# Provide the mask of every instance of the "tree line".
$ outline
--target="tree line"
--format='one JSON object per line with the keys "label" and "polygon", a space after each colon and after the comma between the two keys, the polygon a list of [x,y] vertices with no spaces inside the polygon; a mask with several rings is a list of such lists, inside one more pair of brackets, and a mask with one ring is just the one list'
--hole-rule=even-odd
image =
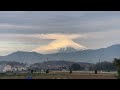
{"label": "tree line", "polygon": [[[93,65],[89,65],[87,68],[88,71],[99,70],[111,72],[109,71],[116,71],[117,69],[116,65],[112,62],[103,61],[105,62],[100,62]],[[77,71],[78,70],[85,70],[86,66],[83,66],[77,63],[72,64],[69,68],[71,70]]]}

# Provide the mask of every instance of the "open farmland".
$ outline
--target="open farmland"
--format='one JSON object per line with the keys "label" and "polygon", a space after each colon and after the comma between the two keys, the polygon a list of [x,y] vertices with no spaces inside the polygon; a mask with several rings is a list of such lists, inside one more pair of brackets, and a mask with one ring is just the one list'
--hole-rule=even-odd
{"label": "open farmland", "polygon": [[101,72],[103,73],[99,72],[97,73],[99,74],[94,74],[94,72],[79,71],[74,71],[70,74],[67,70],[66,72],[64,71],[65,72],[59,71],[52,71],[49,73],[37,73],[29,74],[25,73],[19,74],[0,74],[0,79],[25,79],[29,76],[32,76],[32,79],[116,79],[115,75],[118,73],[115,72]]}

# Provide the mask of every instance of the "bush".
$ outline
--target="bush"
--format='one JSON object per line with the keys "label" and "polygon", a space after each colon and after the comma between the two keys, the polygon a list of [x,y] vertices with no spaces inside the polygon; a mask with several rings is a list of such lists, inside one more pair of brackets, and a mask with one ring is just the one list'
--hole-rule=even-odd
{"label": "bush", "polygon": [[73,64],[71,64],[73,65],[69,67],[70,69],[71,71],[71,69],[74,70],[81,70],[82,68],[79,64],[75,63]]}
{"label": "bush", "polygon": [[70,70],[70,73],[72,73],[72,70]]}
{"label": "bush", "polygon": [[33,73],[33,70],[31,70],[31,73]]}
{"label": "bush", "polygon": [[49,73],[49,70],[47,68],[46,73]]}
{"label": "bush", "polygon": [[95,74],[97,74],[97,70],[95,70]]}

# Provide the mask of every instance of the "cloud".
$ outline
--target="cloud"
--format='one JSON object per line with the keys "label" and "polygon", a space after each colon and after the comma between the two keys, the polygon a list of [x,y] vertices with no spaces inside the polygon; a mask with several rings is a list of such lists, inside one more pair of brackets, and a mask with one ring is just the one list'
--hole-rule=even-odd
{"label": "cloud", "polygon": [[93,49],[101,48],[105,48],[112,45],[116,44],[120,44],[120,38],[119,40],[120,36],[119,33],[120,35],[120,29],[115,29],[113,30],[103,31],[99,32],[95,32],[87,33],[83,34],[84,38],[75,40],[76,42],[81,43],[84,45],[86,45],[86,47]]}
{"label": "cloud", "polygon": [[10,28],[14,29],[18,29],[16,28],[21,29],[32,29],[41,28],[39,26],[35,26],[25,25],[14,24],[4,23],[0,23],[0,28],[2,29],[6,28],[4,29],[12,29]]}
{"label": "cloud", "polygon": [[36,37],[40,39],[74,39],[84,37],[82,35],[78,34],[65,34],[56,33],[52,34],[35,34],[34,37]]}
{"label": "cloud", "polygon": [[42,34],[38,35],[34,35],[38,38],[43,39],[56,39],[54,40],[50,43],[48,45],[44,45],[34,49],[35,50],[31,50],[37,52],[44,54],[56,53],[60,48],[71,47],[77,49],[86,49],[86,47],[79,44],[73,41],[72,39],[76,39],[82,37],[82,35],[76,34]]}
{"label": "cloud", "polygon": [[[81,49],[85,48],[85,47],[73,41],[75,39],[82,38],[83,36],[79,34],[67,34],[56,33],[52,34],[26,34],[28,35],[24,34],[0,34],[0,44],[1,42],[0,48],[3,48],[3,49],[2,50],[2,51],[5,51],[7,49],[4,48],[3,47],[8,47],[8,51],[12,50],[11,51],[14,49],[15,50],[20,50],[18,49],[26,51],[27,50],[31,51],[32,50],[37,52],[41,51],[41,53],[48,53],[57,52],[58,49],[66,47],[72,47],[76,49]],[[5,49],[5,50],[3,50],[4,49]]]}
{"label": "cloud", "polygon": [[[120,35],[119,36],[120,30],[120,12],[118,11],[114,11],[108,12],[104,11],[69,11],[42,11],[25,11],[19,12],[13,11],[1,11],[0,14],[0,44],[2,40],[9,43],[9,41],[16,41],[15,42],[14,46],[11,42],[11,47],[15,47],[15,43],[16,45],[16,46],[21,43],[22,43],[21,48],[23,44],[26,48],[23,49],[27,49],[27,47],[27,46],[31,44],[31,46],[33,45],[35,46],[31,48],[33,49],[34,47],[35,49],[40,46],[52,47],[53,46],[58,47],[60,46],[55,46],[62,43],[63,42],[65,42],[61,40],[65,40],[72,43],[73,42],[78,44],[79,43],[83,45],[84,47],[84,45],[89,48],[100,48],[104,46],[108,46],[113,44],[120,43],[120,39],[119,41]],[[1,47],[9,44],[3,43]],[[20,47],[17,49],[21,49]],[[1,52],[3,51],[2,49]]]}
{"label": "cloud", "polygon": [[41,46],[33,50],[33,51],[38,52],[44,54],[56,53],[60,48],[71,47],[79,50],[82,49],[86,49],[86,47],[74,42],[75,41],[73,41],[69,39],[62,39],[64,40],[60,39],[59,40],[55,40],[50,43],[47,45]]}
{"label": "cloud", "polygon": [[17,12],[11,11],[9,12],[0,12],[0,33],[6,33],[29,34],[46,33],[82,33],[97,32],[101,31],[112,30],[116,28],[120,28],[120,24],[119,26],[120,20],[120,12],[106,12],[84,11],[86,12],[82,11],[58,11],[60,12],[54,11],[45,12],[39,11],[31,11]]}

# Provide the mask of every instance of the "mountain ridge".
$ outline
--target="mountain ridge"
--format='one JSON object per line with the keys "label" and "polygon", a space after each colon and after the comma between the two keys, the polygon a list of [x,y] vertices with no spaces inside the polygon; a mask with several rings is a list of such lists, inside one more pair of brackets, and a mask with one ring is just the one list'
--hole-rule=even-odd
{"label": "mountain ridge", "polygon": [[53,54],[41,54],[36,52],[32,52],[18,51],[5,56],[0,56],[0,61],[17,61],[25,63],[32,63],[43,62],[48,60],[49,61],[55,61],[62,60],[69,61],[80,62],[84,62],[95,63],[99,61],[99,60],[104,61],[111,61],[115,58],[120,58],[120,44],[115,44],[117,45],[112,45],[106,48],[102,48],[93,50],[93,49],[84,50],[73,52],[67,52],[69,53],[61,52]]}

